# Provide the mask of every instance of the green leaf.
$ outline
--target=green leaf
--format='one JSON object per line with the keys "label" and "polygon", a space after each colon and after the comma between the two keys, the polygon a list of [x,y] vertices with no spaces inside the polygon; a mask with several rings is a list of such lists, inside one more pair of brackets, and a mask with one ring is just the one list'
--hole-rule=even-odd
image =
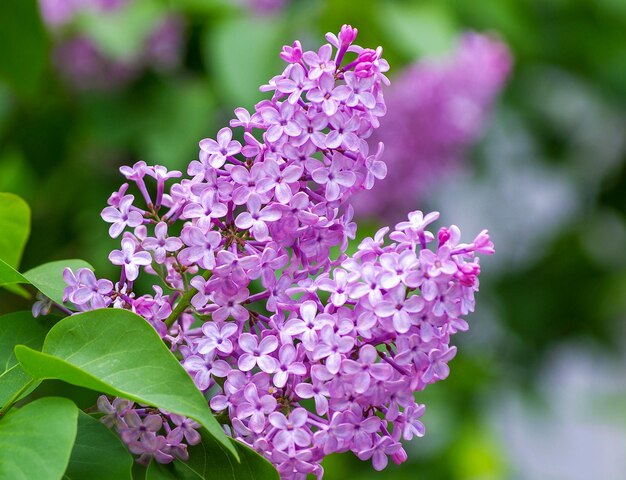
{"label": "green leaf", "polygon": [[204,55],[206,67],[214,74],[219,85],[219,91],[224,93],[232,106],[240,106],[250,107],[267,95],[259,92],[259,87],[281,70],[279,53],[284,42],[283,26],[274,19],[252,18],[237,18],[220,22],[206,32],[204,40]]}
{"label": "green leaf", "polygon": [[38,0],[1,0],[0,5],[0,45],[2,45],[2,53],[0,57],[0,80],[4,79],[13,90],[26,96],[31,96],[35,94],[41,84],[47,57],[45,34],[39,14]]}
{"label": "green leaf", "polygon": [[76,385],[150,405],[194,419],[203,425],[218,441],[220,446],[230,451],[238,458],[235,448],[211,413],[206,400],[182,366],[165,345],[154,329],[140,316],[122,309],[101,309],[71,316],[60,321],[48,333],[41,352],[22,346],[16,347],[15,352],[24,369],[36,379],[55,378]]}
{"label": "green leaf", "polygon": [[30,225],[31,215],[29,206],[25,201],[16,195],[9,193],[0,193],[0,233],[0,259],[4,260],[7,264],[15,268],[19,267],[20,260],[25,246],[30,233]]}
{"label": "green leaf", "polygon": [[32,348],[38,349],[42,346],[49,327],[44,320],[34,318],[31,312],[23,311],[0,316],[0,354],[0,408],[30,382],[31,378],[21,367],[14,353],[15,346],[19,344],[26,345]]}
{"label": "green leaf", "polygon": [[31,299],[31,295],[28,291],[18,284],[7,284],[3,286],[3,288],[10,292],[14,294],[22,297],[26,299]]}
{"label": "green leaf", "polygon": [[46,397],[28,404],[22,408],[13,410],[0,420],[0,478],[15,480],[21,479],[54,480],[61,479],[68,463],[76,434],[78,409],[71,401],[58,397]]}
{"label": "green leaf", "polygon": [[272,464],[252,449],[239,442],[234,442],[242,460],[239,464],[231,461],[218,446],[216,442],[202,431],[202,443],[188,448],[189,460],[185,462],[178,460],[168,465],[163,465],[153,462],[149,465],[145,476],[146,480],[170,480],[174,479],[185,480],[215,479],[226,480],[279,480],[279,474]]}
{"label": "green leaf", "polygon": [[64,479],[73,480],[118,480],[131,479],[131,471],[133,464],[133,458],[117,436],[103,424],[89,415],[80,411],[78,417],[78,429],[74,445]]}
{"label": "green leaf", "polygon": [[22,283],[29,284],[30,282],[16,270],[5,262],[4,260],[0,259],[0,286],[5,286],[3,285]]}
{"label": "green leaf", "polygon": [[75,273],[78,268],[88,268],[93,270],[93,267],[88,263],[82,260],[74,259],[68,260],[60,260],[44,264],[34,268],[24,273],[23,276],[34,286],[46,296],[55,302],[62,305],[63,291],[66,286],[62,276],[63,270],[67,267],[71,268]]}

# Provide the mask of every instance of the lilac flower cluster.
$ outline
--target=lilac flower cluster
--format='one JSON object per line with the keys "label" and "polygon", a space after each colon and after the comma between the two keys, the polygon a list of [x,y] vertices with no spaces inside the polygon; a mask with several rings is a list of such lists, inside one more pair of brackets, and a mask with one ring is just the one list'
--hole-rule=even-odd
{"label": "lilac flower cluster", "polygon": [[383,142],[387,149],[385,157],[390,174],[377,188],[357,196],[353,200],[357,214],[374,216],[389,221],[399,221],[403,212],[414,208],[437,183],[437,179],[460,166],[463,156],[471,145],[478,139],[493,103],[503,86],[511,69],[511,57],[506,45],[488,36],[475,33],[467,33],[461,37],[455,55],[441,63],[426,59],[409,67],[397,76],[387,95],[388,114],[384,123],[369,139],[370,147]]}
{"label": "lilac flower cluster", "polygon": [[109,90],[125,86],[136,78],[142,70],[149,68],[159,71],[169,71],[174,69],[180,64],[183,48],[184,34],[184,24],[181,18],[175,15],[166,15],[157,22],[144,40],[142,48],[127,58],[111,58],[91,39],[86,35],[75,31],[72,27],[75,20],[79,15],[87,13],[102,15],[118,14],[131,5],[133,0],[39,0],[42,18],[52,31],[59,37],[53,52],[53,59],[59,73],[68,84],[79,90]]}
{"label": "lilac flower cluster", "polygon": [[[477,254],[493,254],[493,246],[485,230],[470,243],[462,243],[457,226],[441,227],[435,235],[426,228],[440,216],[414,211],[392,231],[387,227],[361,242],[354,256],[344,253],[356,230],[348,200],[354,192],[370,188],[386,174],[381,145],[371,155],[366,141],[386,111],[381,86],[388,83],[382,49],[370,50],[353,44],[357,30],[345,24],[338,35],[326,34],[328,42],[317,51],[303,51],[299,42],[284,47],[281,56],[288,64],[282,74],[271,79],[261,90],[274,92],[271,99],[258,102],[253,113],[238,107],[235,118],[212,139],[201,140],[199,159],[188,166],[189,177],[141,162],[120,171],[136,188],[145,205],[141,207],[126,183],[110,197],[101,217],[110,224],[110,236],[121,239],[121,248],[110,253],[109,260],[122,268],[119,283],[97,279],[90,270],[66,271],[65,298],[82,311],[109,306],[132,310],[150,322],[180,359],[230,435],[256,449],[274,463],[283,478],[305,478],[308,473],[322,477],[321,460],[330,453],[351,451],[381,471],[390,459],[399,464],[407,458],[400,442],[425,433],[420,419],[425,407],[415,402],[413,393],[449,375],[448,363],[456,354],[449,337],[469,327],[462,317],[473,310],[480,269]],[[144,417],[140,436],[137,429],[145,409],[134,410],[125,404],[121,432],[133,452],[167,462],[169,435],[156,436],[157,419]],[[159,277],[168,292],[155,284],[153,294],[137,295],[133,284],[142,273]],[[119,407],[102,401],[101,409],[111,416]]]}
{"label": "lilac flower cluster", "polygon": [[108,427],[116,430],[131,452],[138,455],[137,461],[146,466],[152,458],[161,463],[169,463],[175,459],[188,460],[189,456],[186,446],[199,444],[202,438],[197,430],[202,426],[196,422],[187,418],[161,410],[141,406],[135,407],[134,402],[116,397],[111,403],[109,397],[102,395],[97,402],[98,409],[104,414],[100,420]]}

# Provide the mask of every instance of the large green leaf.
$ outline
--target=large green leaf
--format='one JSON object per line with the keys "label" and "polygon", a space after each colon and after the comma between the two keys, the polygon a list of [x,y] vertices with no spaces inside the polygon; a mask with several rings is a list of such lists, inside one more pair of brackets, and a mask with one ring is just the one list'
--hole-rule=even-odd
{"label": "large green leaf", "polygon": [[16,283],[9,283],[11,284],[7,284],[3,285],[3,288],[12,293],[21,296],[26,299],[31,299],[31,295],[25,288],[20,285]]}
{"label": "large green leaf", "polygon": [[0,0],[0,44],[2,48],[0,56],[0,80],[5,80],[12,89],[23,95],[32,96],[40,86],[45,66],[47,56],[45,35],[39,13],[37,0]]}
{"label": "large green leaf", "polygon": [[68,260],[60,260],[44,264],[27,271],[23,275],[29,282],[50,299],[59,304],[63,304],[62,298],[64,288],[67,286],[62,278],[63,270],[67,267],[71,268],[75,273],[78,268],[88,268],[93,270],[93,267],[88,263],[82,260],[74,259]]}
{"label": "large green leaf", "polygon": [[17,284],[21,283],[33,285],[46,296],[59,304],[63,304],[63,291],[66,286],[62,276],[63,271],[66,267],[70,267],[74,272],[80,268],[88,268],[93,270],[93,267],[85,261],[76,259],[62,260],[51,262],[41,265],[21,274],[1,259],[0,260],[0,286],[3,286],[15,293],[29,298],[28,292],[24,290]]}
{"label": "large green leaf", "polygon": [[235,448],[211,413],[206,400],[194,384],[191,378],[166,346],[153,328],[140,316],[122,309],[101,309],[67,317],[56,324],[47,335],[41,352],[22,346],[16,347],[15,352],[24,369],[36,379],[56,378],[70,383],[157,407],[192,418],[201,423],[218,441],[221,447],[230,451],[238,458]]}
{"label": "large green leaf", "polygon": [[74,445],[64,479],[73,480],[129,480],[131,476],[131,471],[133,464],[133,458],[117,436],[99,421],[81,411],[78,416],[78,429]]}
{"label": "large green leaf", "polygon": [[22,198],[10,193],[0,193],[0,233],[0,258],[14,268],[18,268],[24,248],[30,233],[30,223],[31,215],[29,206]]}
{"label": "large green leaf", "polygon": [[239,480],[279,480],[278,472],[268,461],[256,452],[239,442],[235,442],[236,447],[240,454],[241,462],[238,464],[229,460],[228,456],[223,452],[212,438],[202,432],[202,443],[188,448],[189,459],[186,463],[178,460],[168,465],[163,465],[153,462],[149,465],[145,478],[149,480],[198,480],[202,479]]}
{"label": "large green leaf", "polygon": [[28,284],[30,282],[16,270],[5,262],[4,260],[0,259],[0,286],[12,284],[24,283]]}
{"label": "large green leaf", "polygon": [[68,463],[76,435],[78,408],[69,400],[58,397],[46,397],[28,404],[22,408],[11,410],[4,418],[0,419],[0,478],[14,480],[56,480],[61,479]]}
{"label": "large green leaf", "polygon": [[31,377],[23,370],[14,354],[15,345],[21,344],[37,349],[41,348],[49,327],[44,320],[34,318],[30,312],[22,311],[0,316],[0,361],[0,408],[31,382]]}
{"label": "large green leaf", "polygon": [[249,108],[266,95],[259,92],[259,86],[266,83],[281,70],[279,54],[284,41],[283,28],[275,19],[251,18],[244,17],[220,22],[207,31],[204,41],[204,57],[207,68],[213,72],[219,84],[219,91],[224,93],[233,107],[242,106]]}

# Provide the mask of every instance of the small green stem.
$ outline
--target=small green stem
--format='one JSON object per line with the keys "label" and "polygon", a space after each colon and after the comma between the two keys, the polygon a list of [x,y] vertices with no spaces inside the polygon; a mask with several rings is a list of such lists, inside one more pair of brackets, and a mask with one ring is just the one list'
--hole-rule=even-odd
{"label": "small green stem", "polygon": [[[193,287],[192,287],[185,292],[170,315],[166,318],[165,323],[167,327],[171,326],[185,310],[190,304],[192,297],[199,291]],[[203,273],[202,277],[206,280],[209,278],[212,272],[208,270]]]}
{"label": "small green stem", "polygon": [[14,394],[0,409],[0,418],[2,418],[12,407],[19,399],[20,397],[33,383],[37,382],[37,380],[33,378]]}

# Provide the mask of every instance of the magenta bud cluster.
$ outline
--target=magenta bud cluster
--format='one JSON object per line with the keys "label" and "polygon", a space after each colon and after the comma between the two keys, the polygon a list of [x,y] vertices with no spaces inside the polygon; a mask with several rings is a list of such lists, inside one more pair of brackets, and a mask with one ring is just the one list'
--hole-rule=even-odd
{"label": "magenta bud cluster", "polygon": [[[493,246],[485,230],[467,244],[455,225],[429,230],[440,214],[415,211],[393,229],[385,228],[361,242],[353,255],[346,254],[348,243],[357,234],[349,199],[354,192],[370,188],[386,174],[382,144],[371,154],[366,141],[386,111],[382,90],[388,68],[380,47],[374,50],[355,46],[356,29],[345,26],[316,51],[303,51],[299,41],[283,48],[284,71],[260,89],[273,93],[271,99],[260,101],[251,112],[239,107],[229,127],[200,142],[199,159],[188,166],[188,177],[140,162],[120,170],[136,191],[130,194],[128,182],[112,195],[102,214],[112,237],[121,239],[120,249],[112,251],[108,259],[122,270],[118,283],[96,279],[90,270],[66,271],[65,298],[82,311],[106,306],[128,309],[144,317],[176,353],[228,433],[263,454],[287,480],[323,475],[321,461],[330,453],[350,451],[381,471],[391,461],[401,463],[408,458],[401,442],[424,434],[424,406],[415,402],[414,393],[449,375],[448,363],[457,353],[450,336],[469,327],[463,317],[473,310],[480,269],[477,254],[493,254]],[[156,435],[157,419],[131,414],[131,407],[121,415],[121,436],[126,441],[140,420],[156,436],[144,445],[139,437],[127,442],[134,453],[163,462],[171,461],[167,435]],[[141,295],[135,291],[136,280],[143,275],[154,277],[154,293]],[[103,401],[102,409],[111,415],[115,407]]]}

